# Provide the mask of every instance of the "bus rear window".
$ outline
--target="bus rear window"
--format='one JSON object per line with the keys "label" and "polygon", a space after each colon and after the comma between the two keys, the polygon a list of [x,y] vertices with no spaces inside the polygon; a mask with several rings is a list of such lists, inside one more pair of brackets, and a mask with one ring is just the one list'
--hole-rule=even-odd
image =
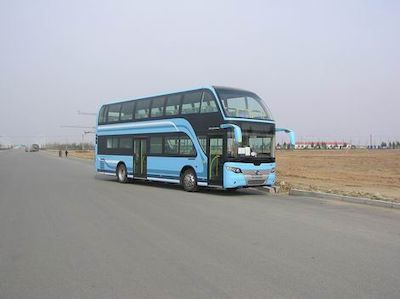
{"label": "bus rear window", "polygon": [[103,124],[106,123],[106,107],[108,106],[102,106],[99,113],[99,117],[98,122],[99,124]]}

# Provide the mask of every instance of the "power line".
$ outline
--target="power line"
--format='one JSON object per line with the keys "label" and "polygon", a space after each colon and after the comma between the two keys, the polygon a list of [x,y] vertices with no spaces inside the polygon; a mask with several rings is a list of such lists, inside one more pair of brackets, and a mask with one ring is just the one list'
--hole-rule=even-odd
{"label": "power line", "polygon": [[97,127],[93,126],[87,126],[71,125],[60,125],[61,128],[73,128],[88,129],[94,129]]}
{"label": "power line", "polygon": [[78,114],[81,115],[96,116],[97,114],[98,113],[88,112],[83,112],[79,110],[78,109]]}

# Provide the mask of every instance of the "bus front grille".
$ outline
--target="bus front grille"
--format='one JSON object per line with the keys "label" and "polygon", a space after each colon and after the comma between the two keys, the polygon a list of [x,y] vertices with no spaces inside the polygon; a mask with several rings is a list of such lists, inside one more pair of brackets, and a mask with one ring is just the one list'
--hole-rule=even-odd
{"label": "bus front grille", "polygon": [[265,179],[254,179],[252,180],[248,180],[247,184],[250,186],[263,185],[265,184]]}

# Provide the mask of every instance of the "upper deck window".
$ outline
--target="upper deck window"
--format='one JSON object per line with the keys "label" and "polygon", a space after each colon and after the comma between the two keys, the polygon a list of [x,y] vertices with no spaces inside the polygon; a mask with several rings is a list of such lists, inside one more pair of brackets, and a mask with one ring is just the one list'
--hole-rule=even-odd
{"label": "upper deck window", "polygon": [[158,117],[163,116],[164,111],[164,107],[165,97],[158,97],[153,99],[152,104],[151,113],[151,117]]}
{"label": "upper deck window", "polygon": [[186,114],[199,113],[202,93],[203,92],[199,91],[197,92],[193,92],[185,93],[184,96],[182,104],[181,114]]}
{"label": "upper deck window", "polygon": [[272,119],[271,114],[268,109],[263,103],[261,99],[255,94],[250,92],[243,91],[230,89],[217,89],[217,92],[222,103],[226,115],[230,117],[246,118],[257,119]]}
{"label": "upper deck window", "polygon": [[[213,113],[219,113],[219,106],[213,93],[204,89],[190,91],[153,97],[144,98],[106,105],[102,106],[99,113],[98,120],[98,125],[107,124],[113,124],[119,122],[142,121],[148,118],[171,118],[179,115],[183,115],[189,119],[196,114]],[[255,110],[255,109],[250,102],[250,109]]]}
{"label": "upper deck window", "polygon": [[135,119],[141,119],[148,118],[149,116],[149,111],[150,101],[148,100],[141,100],[136,102],[135,117]]}
{"label": "upper deck window", "polygon": [[109,106],[107,116],[107,122],[115,122],[119,121],[121,106],[121,104],[113,104]]}
{"label": "upper deck window", "polygon": [[180,94],[176,94],[174,95],[170,95],[167,97],[167,101],[165,109],[165,114],[166,116],[175,115],[179,114],[179,109],[182,95]]}
{"label": "upper deck window", "polygon": [[126,102],[122,104],[122,106],[120,114],[120,119],[121,121],[132,120],[133,114],[134,102]]}
{"label": "upper deck window", "polygon": [[218,108],[213,96],[208,92],[204,91],[202,96],[201,109],[200,113],[207,113],[218,112]]}

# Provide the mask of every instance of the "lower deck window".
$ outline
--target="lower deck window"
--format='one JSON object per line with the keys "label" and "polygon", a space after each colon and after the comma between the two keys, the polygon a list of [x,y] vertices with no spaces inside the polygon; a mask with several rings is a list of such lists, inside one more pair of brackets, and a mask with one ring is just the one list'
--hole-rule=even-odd
{"label": "lower deck window", "polygon": [[[142,136],[138,138],[147,139],[149,146],[148,150],[148,154],[152,155],[181,156],[196,156],[196,150],[192,140],[184,133],[181,133],[176,135],[169,134],[165,136],[153,134],[148,138]],[[121,136],[98,136],[98,153],[101,154],[126,155],[133,155],[133,141],[135,137],[134,135],[123,135]]]}
{"label": "lower deck window", "polygon": [[150,153],[153,154],[162,154],[162,137],[155,136],[150,138]]}
{"label": "lower deck window", "polygon": [[107,140],[107,149],[115,149],[119,147],[119,138],[117,137],[108,137]]}
{"label": "lower deck window", "polygon": [[178,154],[179,146],[179,138],[177,137],[167,137],[165,138],[164,153],[167,154]]}
{"label": "lower deck window", "polygon": [[186,137],[182,137],[181,139],[180,137],[180,154],[185,155],[194,155],[195,152],[192,140],[190,138]]}
{"label": "lower deck window", "polygon": [[120,138],[119,144],[119,148],[128,149],[132,149],[132,146],[133,142],[132,138],[128,137],[124,137],[126,138]]}

